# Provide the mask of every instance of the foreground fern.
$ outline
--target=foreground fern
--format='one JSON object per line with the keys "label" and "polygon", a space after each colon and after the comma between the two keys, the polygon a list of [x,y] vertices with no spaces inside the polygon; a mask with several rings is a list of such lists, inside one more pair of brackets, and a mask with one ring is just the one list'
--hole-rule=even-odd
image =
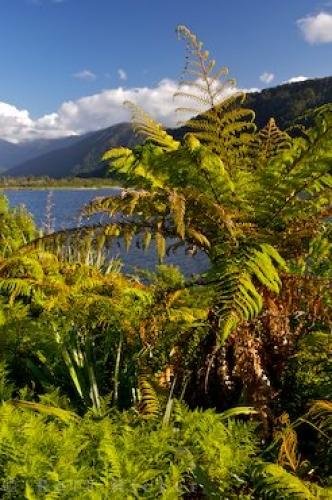
{"label": "foreground fern", "polygon": [[59,422],[54,414],[53,419],[25,410],[14,409],[9,404],[0,407],[0,464],[1,470],[0,489],[8,499],[57,497],[68,498],[112,498],[116,499],[131,498],[180,498],[187,493],[199,492],[221,496],[228,494],[241,483],[240,477],[245,471],[256,448],[252,425],[224,421],[212,412],[190,412],[182,408],[178,425],[163,427],[158,423],[147,423],[129,413],[109,419],[95,420],[88,415],[78,422],[70,420],[65,424]]}

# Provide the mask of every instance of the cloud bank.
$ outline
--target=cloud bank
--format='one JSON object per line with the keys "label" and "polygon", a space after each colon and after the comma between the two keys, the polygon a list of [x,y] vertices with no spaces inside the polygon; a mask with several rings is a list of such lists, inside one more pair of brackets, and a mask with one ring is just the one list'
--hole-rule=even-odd
{"label": "cloud bank", "polygon": [[[29,111],[25,109],[20,109],[10,104],[0,101],[0,138],[13,142],[19,142],[39,138],[54,138],[80,134],[93,130],[101,129],[131,119],[128,111],[123,105],[124,101],[131,101],[139,105],[155,119],[167,126],[176,126],[179,119],[185,118],[175,113],[175,107],[188,106],[188,100],[177,99],[174,103],[173,95],[178,89],[178,82],[165,78],[153,87],[124,88],[121,86],[117,88],[107,89],[93,95],[74,100],[64,102],[56,112],[34,119],[30,115]],[[260,89],[249,89],[248,91],[256,91]]]}
{"label": "cloud bank", "polygon": [[301,31],[306,41],[311,44],[317,44],[332,43],[332,14],[325,12],[321,12],[316,15],[309,15],[305,17],[298,20],[297,24]]}

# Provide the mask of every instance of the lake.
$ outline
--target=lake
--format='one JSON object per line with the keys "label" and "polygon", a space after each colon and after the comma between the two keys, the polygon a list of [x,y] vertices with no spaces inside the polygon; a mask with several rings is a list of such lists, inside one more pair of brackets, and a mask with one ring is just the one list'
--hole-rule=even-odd
{"label": "lake", "polygon": [[[77,226],[80,220],[79,213],[82,206],[90,202],[93,198],[103,196],[111,196],[119,192],[119,188],[107,188],[103,189],[56,189],[51,191],[47,189],[33,190],[26,189],[22,190],[3,190],[11,205],[12,206],[24,205],[34,218],[38,227],[42,228],[46,222],[46,209],[49,198],[51,207],[51,215],[55,231],[56,230],[73,227]],[[112,257],[120,258],[124,265],[124,272],[130,272],[134,267],[152,270],[158,262],[155,250],[153,246],[146,252],[137,248],[133,245],[128,252],[121,248],[113,251]],[[208,262],[205,255],[199,254],[194,257],[185,255],[183,249],[179,249],[176,254],[165,258],[165,263],[170,264],[179,265],[186,276],[204,271],[207,267]]]}

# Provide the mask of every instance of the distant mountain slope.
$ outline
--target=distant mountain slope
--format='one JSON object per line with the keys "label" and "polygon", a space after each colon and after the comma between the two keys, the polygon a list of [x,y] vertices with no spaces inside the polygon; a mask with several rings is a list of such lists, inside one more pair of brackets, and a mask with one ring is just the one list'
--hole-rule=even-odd
{"label": "distant mountain slope", "polygon": [[71,136],[69,137],[54,139],[38,139],[16,144],[0,139],[0,171],[6,170],[16,165],[51,151],[68,146],[76,142],[81,138],[78,136]]}
{"label": "distant mountain slope", "polygon": [[97,169],[102,155],[108,148],[120,145],[131,147],[138,143],[138,140],[133,132],[132,126],[128,123],[121,123],[99,131],[89,133],[81,137],[75,144],[49,152],[38,157],[25,162],[6,171],[5,175],[16,176],[47,176],[55,178],[82,175],[86,175]]}
{"label": "distant mountain slope", "polygon": [[15,164],[15,159],[13,164],[13,158],[14,158],[16,154],[16,145],[13,144],[4,140],[0,139],[0,171],[2,171]]}
{"label": "distant mountain slope", "polygon": [[[76,139],[73,143],[24,162],[6,171],[6,175],[15,176],[47,176],[57,178],[69,176],[103,176],[104,170],[100,162],[101,156],[108,148],[118,146],[126,146],[131,147],[139,142],[132,129],[131,124],[123,123],[105,129],[87,134]],[[257,126],[263,127],[271,116],[275,117],[280,128],[286,128],[299,116],[308,109],[332,102],[332,77],[323,78],[282,85],[277,87],[266,89],[260,92],[248,94],[245,105],[255,110]],[[176,137],[180,137],[186,132],[186,128],[182,127],[171,131]]]}
{"label": "distant mountain slope", "polygon": [[245,105],[255,111],[256,115],[256,122],[259,127],[263,127],[267,122],[270,117],[274,117],[280,128],[284,129],[291,125],[297,117],[303,114],[306,110],[320,106],[328,103],[332,103],[332,76],[330,77],[320,78],[282,85],[276,87],[265,89],[260,92],[248,94]]}

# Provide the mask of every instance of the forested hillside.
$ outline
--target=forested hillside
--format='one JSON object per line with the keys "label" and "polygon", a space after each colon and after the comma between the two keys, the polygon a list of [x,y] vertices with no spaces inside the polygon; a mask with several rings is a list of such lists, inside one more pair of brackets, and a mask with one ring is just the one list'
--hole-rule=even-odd
{"label": "forested hillside", "polygon": [[295,120],[310,109],[332,102],[332,76],[329,77],[313,79],[300,82],[292,83],[262,90],[260,93],[251,93],[247,95],[246,105],[255,111],[256,115],[256,122],[259,127],[263,127],[267,122],[270,117],[274,117],[279,127],[283,129],[291,126]]}

